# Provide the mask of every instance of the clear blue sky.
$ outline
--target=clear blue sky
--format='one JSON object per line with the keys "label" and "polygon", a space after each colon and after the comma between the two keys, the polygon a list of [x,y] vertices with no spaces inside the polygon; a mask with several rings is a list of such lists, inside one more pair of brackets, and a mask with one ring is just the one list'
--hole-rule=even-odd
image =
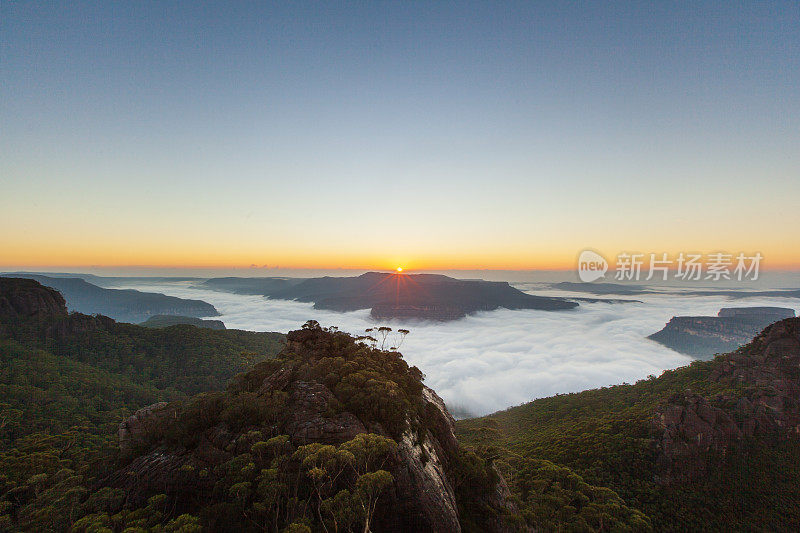
{"label": "clear blue sky", "polygon": [[0,219],[4,265],[103,264],[353,266],[540,268],[571,265],[576,252],[588,246],[604,251],[761,250],[776,265],[800,265],[797,231],[800,221],[800,3],[796,2],[479,2],[312,2],[5,2],[0,3]]}

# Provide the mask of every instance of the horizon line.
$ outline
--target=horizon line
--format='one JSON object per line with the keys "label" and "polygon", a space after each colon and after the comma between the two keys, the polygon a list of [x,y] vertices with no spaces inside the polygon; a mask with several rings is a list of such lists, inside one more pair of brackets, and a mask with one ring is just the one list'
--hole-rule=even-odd
{"label": "horizon line", "polygon": [[[321,266],[263,266],[217,265],[208,266],[192,265],[154,265],[150,264],[88,265],[4,265],[0,264],[0,269],[3,273],[24,272],[36,272],[38,268],[53,271],[60,269],[67,273],[77,273],[82,269],[94,270],[149,269],[172,270],[238,270],[255,272],[262,271],[289,270],[310,270],[395,272],[397,267],[384,267],[370,266],[366,267],[352,266],[343,267]],[[577,272],[576,266],[554,268],[528,268],[462,267],[440,267],[418,268],[402,266],[404,274],[438,271],[466,272],[473,271],[500,272]],[[780,265],[771,267],[765,266],[760,269],[761,272],[800,272],[800,265]],[[609,263],[609,270],[617,266],[613,263]]]}

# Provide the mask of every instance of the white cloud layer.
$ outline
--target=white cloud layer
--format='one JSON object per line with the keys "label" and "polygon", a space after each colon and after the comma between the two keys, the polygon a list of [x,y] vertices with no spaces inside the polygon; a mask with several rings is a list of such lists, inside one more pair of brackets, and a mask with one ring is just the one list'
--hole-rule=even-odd
{"label": "white cloud layer", "polygon": [[[645,338],[662,328],[673,315],[715,315],[720,307],[768,305],[800,309],[800,299],[762,298],[732,300],[722,297],[698,297],[664,294],[635,296],[644,303],[622,304],[584,303],[576,310],[557,312],[528,310],[483,312],[457,321],[443,323],[421,322],[390,322],[390,327],[411,329],[400,350],[408,362],[419,367],[426,374],[426,383],[440,394],[454,411],[482,415],[542,397],[639,380],[665,370],[688,364],[692,360]],[[365,328],[375,326],[367,310],[343,313],[313,309],[311,304],[219,292],[194,288],[189,283],[137,284],[130,288],[207,301],[218,309],[226,327],[258,331],[287,331],[298,328],[309,319],[318,320],[323,326],[334,325],[347,332],[361,335]]]}

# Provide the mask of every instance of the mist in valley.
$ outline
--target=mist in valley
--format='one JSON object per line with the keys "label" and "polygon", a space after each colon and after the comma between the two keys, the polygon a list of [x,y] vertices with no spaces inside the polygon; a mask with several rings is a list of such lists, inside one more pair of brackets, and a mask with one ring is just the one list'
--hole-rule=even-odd
{"label": "mist in valley", "polygon": [[[369,315],[369,310],[344,313],[313,309],[313,304],[220,292],[198,288],[188,281],[151,283],[140,279],[130,287],[186,298],[200,299],[215,305],[226,327],[256,331],[291,331],[311,319],[353,334],[363,334],[366,328],[382,325],[411,330],[400,348],[406,360],[424,371],[427,384],[443,397],[457,416],[479,416],[542,397],[635,381],[690,363],[692,359],[645,338],[663,327],[673,315],[715,315],[722,306],[776,306],[800,309],[800,299],[778,298],[750,298],[733,301],[724,297],[700,297],[675,294],[636,295],[640,303],[583,303],[572,311],[500,310],[479,313],[451,322],[403,321],[375,322]],[[520,284],[519,289],[545,294],[531,285]],[[546,295],[559,296],[559,291],[547,291]]]}

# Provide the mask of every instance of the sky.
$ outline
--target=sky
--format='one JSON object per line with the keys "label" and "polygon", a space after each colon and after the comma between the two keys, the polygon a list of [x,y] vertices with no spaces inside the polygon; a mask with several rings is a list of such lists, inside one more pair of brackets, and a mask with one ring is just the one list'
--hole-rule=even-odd
{"label": "sky", "polygon": [[800,268],[800,89],[800,5],[796,2],[224,2],[25,2],[5,0],[0,11],[0,266],[144,265],[198,267],[278,266],[288,268],[571,269],[580,250],[588,247],[612,256],[626,249],[647,252],[762,252],[765,268]]}

